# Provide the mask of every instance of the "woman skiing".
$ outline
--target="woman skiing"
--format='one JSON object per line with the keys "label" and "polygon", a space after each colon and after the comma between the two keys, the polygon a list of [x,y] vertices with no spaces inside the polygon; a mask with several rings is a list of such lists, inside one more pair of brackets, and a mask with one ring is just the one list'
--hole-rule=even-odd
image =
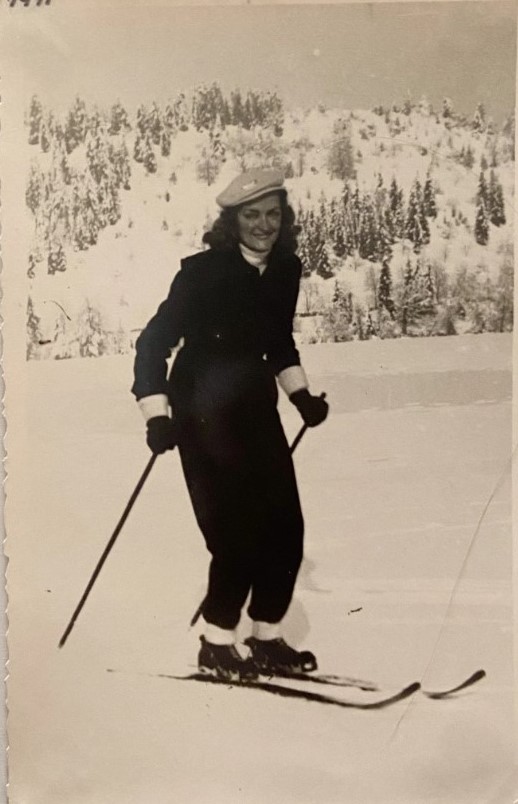
{"label": "woman skiing", "polygon": [[[255,169],[238,176],[216,199],[222,213],[203,239],[210,248],[183,260],[168,295],[137,340],[133,390],[147,423],[147,443],[155,455],[178,446],[185,479],[198,524],[211,554],[208,590],[203,606],[204,629],[198,660],[200,671],[226,679],[254,678],[261,672],[286,674],[317,669],[314,654],[289,647],[282,637],[281,623],[290,603],[303,552],[303,520],[291,455],[277,409],[277,380],[310,428],[322,423],[329,410],[323,398],[312,395],[291,333],[302,267],[295,253],[297,232],[280,171]],[[249,650],[245,657],[236,649],[236,628],[249,593],[248,613],[253,622],[253,636],[246,640]],[[166,360],[182,338],[183,342],[168,380]]]}

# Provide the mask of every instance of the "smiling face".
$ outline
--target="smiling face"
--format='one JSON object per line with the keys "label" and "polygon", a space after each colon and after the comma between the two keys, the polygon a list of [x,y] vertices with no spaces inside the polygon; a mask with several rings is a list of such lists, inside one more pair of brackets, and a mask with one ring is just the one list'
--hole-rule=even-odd
{"label": "smiling face", "polygon": [[238,232],[240,242],[251,250],[258,252],[269,252],[278,238],[281,226],[282,216],[281,204],[278,192],[241,206],[237,213]]}

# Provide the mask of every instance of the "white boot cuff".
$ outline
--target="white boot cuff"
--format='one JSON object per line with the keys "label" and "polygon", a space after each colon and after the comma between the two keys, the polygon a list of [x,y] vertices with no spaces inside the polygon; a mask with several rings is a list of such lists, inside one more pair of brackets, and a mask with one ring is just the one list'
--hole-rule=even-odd
{"label": "white boot cuff", "polygon": [[270,623],[262,621],[253,621],[253,636],[260,640],[272,640],[281,637],[281,623]]}
{"label": "white boot cuff", "polygon": [[235,644],[236,638],[235,630],[231,630],[223,629],[211,623],[205,623],[204,632],[205,639],[210,643],[217,645],[228,645]]}

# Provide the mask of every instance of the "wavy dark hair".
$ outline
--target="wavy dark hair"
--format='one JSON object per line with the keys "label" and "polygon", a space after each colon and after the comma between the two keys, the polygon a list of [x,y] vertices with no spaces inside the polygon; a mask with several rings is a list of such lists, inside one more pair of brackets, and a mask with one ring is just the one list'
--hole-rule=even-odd
{"label": "wavy dark hair", "polygon": [[[216,251],[227,251],[234,250],[239,242],[237,213],[239,209],[247,204],[223,209],[213,224],[211,229],[203,235],[202,241]],[[298,245],[297,239],[301,228],[295,224],[295,214],[293,208],[289,205],[285,190],[277,193],[280,199],[281,211],[281,225],[278,237],[272,250],[279,254],[292,254],[296,252]]]}

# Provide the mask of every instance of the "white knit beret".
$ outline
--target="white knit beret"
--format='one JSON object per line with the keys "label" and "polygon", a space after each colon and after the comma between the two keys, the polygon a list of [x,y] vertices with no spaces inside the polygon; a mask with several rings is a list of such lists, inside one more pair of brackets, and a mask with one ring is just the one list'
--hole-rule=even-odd
{"label": "white knit beret", "polygon": [[284,182],[283,174],[278,170],[252,169],[239,175],[217,196],[216,201],[219,206],[223,208],[234,207],[245,203],[250,202],[270,193],[282,190],[285,191],[283,186]]}

